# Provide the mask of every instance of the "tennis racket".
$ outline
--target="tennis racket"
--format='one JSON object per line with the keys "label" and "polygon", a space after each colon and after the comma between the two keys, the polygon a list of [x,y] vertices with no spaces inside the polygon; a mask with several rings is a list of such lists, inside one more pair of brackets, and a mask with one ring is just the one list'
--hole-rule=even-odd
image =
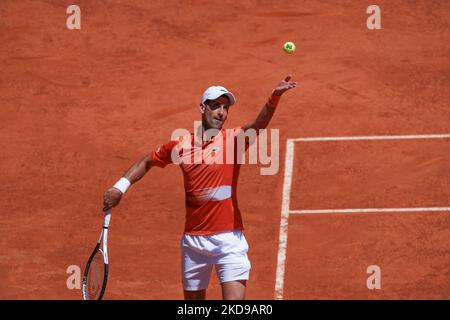
{"label": "tennis racket", "polygon": [[82,290],[83,300],[101,300],[105,291],[108,275],[108,266],[107,243],[108,228],[110,221],[112,212],[110,208],[105,214],[103,226],[101,233],[95,248],[90,256],[85,269],[83,277]]}

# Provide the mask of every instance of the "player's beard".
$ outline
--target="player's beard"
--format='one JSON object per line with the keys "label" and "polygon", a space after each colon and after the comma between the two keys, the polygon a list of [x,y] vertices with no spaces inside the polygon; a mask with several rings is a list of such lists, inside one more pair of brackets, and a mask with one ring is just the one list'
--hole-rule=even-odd
{"label": "player's beard", "polygon": [[203,127],[204,130],[213,129],[221,130],[225,121],[225,119],[220,120],[213,117],[209,119],[203,119],[202,123]]}
{"label": "player's beard", "polygon": [[212,121],[214,125],[213,126],[214,130],[215,129],[221,130],[223,126],[224,121],[223,119],[221,120],[214,118],[213,117]]}

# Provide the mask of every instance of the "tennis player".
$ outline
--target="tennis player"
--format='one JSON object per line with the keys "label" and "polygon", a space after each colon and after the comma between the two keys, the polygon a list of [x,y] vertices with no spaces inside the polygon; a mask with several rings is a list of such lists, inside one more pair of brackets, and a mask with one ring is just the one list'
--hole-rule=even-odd
{"label": "tennis player", "polygon": [[[174,140],[160,146],[154,151],[140,159],[131,166],[114,186],[104,193],[104,210],[117,206],[123,195],[132,184],[139,180],[154,166],[162,168],[169,164],[176,163],[181,167],[184,178],[186,214],[185,229],[180,242],[182,254],[182,281],[185,299],[205,299],[213,265],[222,288],[222,295],[224,300],[245,299],[246,283],[249,278],[251,265],[247,255],[248,245],[243,233],[243,224],[236,196],[236,190],[240,165],[236,163],[206,161],[218,157],[224,157],[229,140],[234,138],[250,129],[259,130],[267,127],[275,111],[282,94],[291,89],[296,87],[297,83],[291,81],[291,76],[287,76],[273,90],[270,96],[255,120],[241,127],[224,130],[223,126],[228,116],[230,108],[236,101],[234,95],[222,86],[210,86],[203,94],[199,108],[202,116],[201,129],[204,132],[216,129],[216,134],[196,145],[197,140],[191,139],[195,134]],[[200,162],[192,161],[174,161],[174,154],[186,160],[186,157],[192,160],[192,154],[198,151],[205,161]],[[185,141],[189,139],[190,152],[186,152]]]}

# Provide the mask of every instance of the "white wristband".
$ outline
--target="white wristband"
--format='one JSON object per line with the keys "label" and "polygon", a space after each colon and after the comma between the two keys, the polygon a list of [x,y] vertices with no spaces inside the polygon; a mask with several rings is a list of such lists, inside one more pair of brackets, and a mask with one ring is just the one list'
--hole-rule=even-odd
{"label": "white wristband", "polygon": [[130,187],[131,183],[129,180],[124,177],[122,177],[117,181],[113,187],[114,188],[115,188],[122,192],[123,195],[127,190]]}

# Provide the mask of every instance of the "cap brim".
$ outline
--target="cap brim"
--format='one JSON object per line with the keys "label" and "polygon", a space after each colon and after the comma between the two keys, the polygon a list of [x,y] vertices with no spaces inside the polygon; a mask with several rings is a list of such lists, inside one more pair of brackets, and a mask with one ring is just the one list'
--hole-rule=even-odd
{"label": "cap brim", "polygon": [[227,96],[230,101],[230,106],[234,104],[235,104],[236,101],[234,95],[230,92],[226,92],[228,93],[219,93],[216,97],[215,95],[209,96],[203,102],[207,100],[214,100],[221,96]]}
{"label": "cap brim", "polygon": [[228,97],[230,101],[230,106],[235,104],[235,98],[233,94],[229,92],[224,94],[222,94]]}

